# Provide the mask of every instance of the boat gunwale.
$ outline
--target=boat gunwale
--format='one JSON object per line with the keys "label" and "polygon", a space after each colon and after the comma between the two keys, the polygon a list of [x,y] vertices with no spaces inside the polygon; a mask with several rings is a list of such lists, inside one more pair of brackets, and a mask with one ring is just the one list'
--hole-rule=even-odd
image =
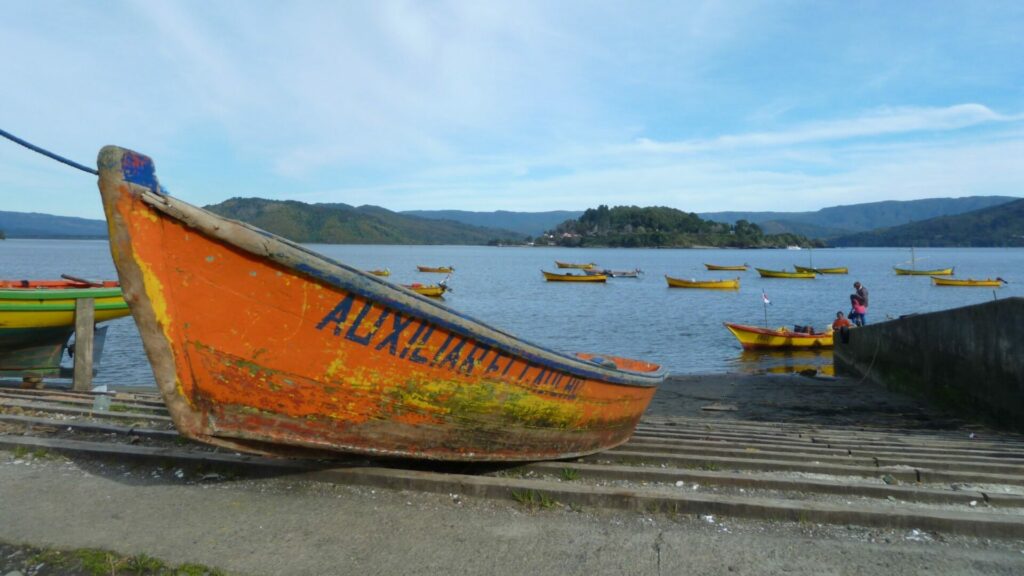
{"label": "boat gunwale", "polygon": [[711,280],[698,280],[694,281],[673,277],[666,274],[664,276],[669,287],[690,288],[723,289],[740,289],[740,278]]}
{"label": "boat gunwale", "polygon": [[0,288],[0,301],[5,300],[69,300],[90,298],[94,299],[118,297],[123,295],[121,287],[69,288],[33,288]]}
{"label": "boat gunwale", "polygon": [[126,153],[139,154],[120,147],[105,147],[100,154],[101,181],[104,173],[130,187],[128,193],[167,217],[208,237],[213,241],[232,246],[257,258],[262,258],[310,279],[358,296],[465,337],[473,338],[482,344],[521,358],[526,361],[582,376],[606,384],[640,388],[656,387],[665,379],[666,371],[662,368],[652,372],[639,372],[602,366],[524,340],[438,302],[304,247],[292,241],[245,223],[211,213],[163,192],[157,192],[159,185],[154,182],[152,186],[127,179],[119,162],[102,161],[106,154],[114,152],[120,157]]}

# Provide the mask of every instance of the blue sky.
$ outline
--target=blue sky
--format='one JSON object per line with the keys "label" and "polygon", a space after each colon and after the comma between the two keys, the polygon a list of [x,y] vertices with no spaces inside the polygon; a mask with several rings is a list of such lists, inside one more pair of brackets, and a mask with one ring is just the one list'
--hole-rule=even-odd
{"label": "blue sky", "polygon": [[[389,209],[580,210],[600,204],[664,205],[695,212],[730,210],[814,210],[828,206],[893,199],[1024,194],[1024,1],[907,2],[733,1],[622,2],[474,1],[273,2],[261,1],[15,2],[5,1],[0,22],[0,128],[90,166],[105,143],[129,147],[154,157],[161,182],[172,194],[200,206],[238,196],[382,206]],[[102,218],[95,179],[0,140],[0,209]]]}

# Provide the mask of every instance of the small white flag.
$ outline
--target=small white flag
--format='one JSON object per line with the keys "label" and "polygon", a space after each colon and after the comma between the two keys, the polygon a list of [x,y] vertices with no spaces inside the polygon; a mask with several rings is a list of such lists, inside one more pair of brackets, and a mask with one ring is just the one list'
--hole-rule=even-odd
{"label": "small white flag", "polygon": [[764,291],[762,293],[762,298],[765,305],[769,305],[772,303],[771,302]]}

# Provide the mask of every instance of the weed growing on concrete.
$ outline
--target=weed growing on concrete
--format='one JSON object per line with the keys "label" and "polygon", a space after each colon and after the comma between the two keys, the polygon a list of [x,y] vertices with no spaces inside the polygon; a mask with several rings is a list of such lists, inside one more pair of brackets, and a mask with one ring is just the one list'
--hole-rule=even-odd
{"label": "weed growing on concrete", "polygon": [[130,407],[126,405],[122,404],[111,404],[111,406],[107,409],[111,412],[130,412]]}
{"label": "weed growing on concrete", "polygon": [[30,452],[28,448],[23,446],[18,446],[14,448],[13,454],[16,459],[25,458]]}
{"label": "weed growing on concrete", "polygon": [[[25,566],[36,567],[43,565],[47,566],[51,573],[84,574],[90,576],[106,576],[110,575],[131,576],[227,576],[222,570],[196,564],[184,564],[176,567],[170,566],[158,559],[151,557],[144,553],[132,556],[123,556],[114,552],[97,549],[81,549],[66,551],[47,549],[40,550],[29,547],[28,551],[37,550],[26,557]],[[10,545],[3,548],[9,552]]]}
{"label": "weed growing on concrete", "polygon": [[705,471],[716,471],[720,469],[717,464],[713,462],[703,462],[698,468]]}
{"label": "weed growing on concrete", "polygon": [[573,481],[579,479],[579,471],[575,469],[569,468],[563,468],[561,471],[561,476],[563,480],[568,481]]}
{"label": "weed growing on concrete", "polygon": [[558,504],[556,500],[543,493],[532,490],[518,491],[513,490],[511,494],[514,500],[532,510],[537,508],[548,509],[553,507]]}
{"label": "weed growing on concrete", "polygon": [[50,455],[48,451],[44,448],[37,448],[32,454],[34,458],[41,459],[46,458]]}

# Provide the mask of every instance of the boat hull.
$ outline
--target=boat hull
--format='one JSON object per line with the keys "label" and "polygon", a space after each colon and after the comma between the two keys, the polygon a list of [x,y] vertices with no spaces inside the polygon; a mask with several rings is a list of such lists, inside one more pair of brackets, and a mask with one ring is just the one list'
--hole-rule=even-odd
{"label": "boat hull", "polygon": [[586,274],[575,274],[569,273],[563,274],[547,272],[542,270],[542,273],[545,279],[550,282],[566,282],[589,283],[605,283],[609,279],[607,275],[602,273],[596,274],[584,273]]}
{"label": "boat hull", "polygon": [[816,276],[814,272],[794,272],[770,270],[766,269],[755,268],[762,278],[768,278],[797,279],[814,279]]}
{"label": "boat hull", "polygon": [[716,289],[737,290],[740,286],[740,282],[739,278],[719,280],[688,280],[671,277],[666,275],[665,278],[669,287],[680,288],[711,289]]}
{"label": "boat hull", "polygon": [[295,455],[306,449],[458,461],[514,461],[572,457],[619,445],[627,440],[665,374],[655,369],[643,372],[621,370],[537,347],[391,284],[248,225],[227,220],[162,194],[149,158],[109,146],[99,154],[100,182],[115,264],[160,389],[176,427],[184,436],[246,452]]}
{"label": "boat hull", "polygon": [[898,275],[932,276],[952,276],[954,273],[954,268],[937,269],[929,270],[905,269],[894,267],[894,272]]}
{"label": "boat hull", "polygon": [[820,274],[835,274],[839,275],[848,274],[848,267],[842,267],[820,268],[815,268],[799,266],[794,266],[794,269],[798,272]]}
{"label": "boat hull", "polygon": [[451,273],[454,271],[454,267],[437,267],[417,266],[418,272],[431,273]]}
{"label": "boat hull", "polygon": [[933,285],[940,286],[965,287],[1001,287],[1004,281],[1000,279],[987,279],[983,280],[973,279],[955,279],[932,276]]}
{"label": "boat hull", "polygon": [[9,376],[53,376],[59,373],[62,356],[69,339],[74,330],[73,326],[57,326],[42,328],[12,328],[0,327],[0,375]]}
{"label": "boat hull", "polygon": [[574,269],[589,270],[595,268],[597,264],[591,263],[570,263],[558,261],[555,261],[557,268],[564,269]]}
{"label": "boat hull", "polygon": [[402,286],[418,294],[429,297],[436,298],[442,297],[447,290],[445,286],[437,284],[438,285],[423,285],[414,284],[410,285],[404,285]]}
{"label": "boat hull", "polygon": [[704,265],[708,271],[746,271],[749,267],[746,265],[717,265],[709,264],[705,263]]}
{"label": "boat hull", "polygon": [[745,350],[766,349],[795,349],[828,348],[833,347],[833,333],[815,334],[808,334],[789,331],[783,328],[777,329],[769,329],[746,325],[731,323],[725,323],[726,327],[736,338]]}

